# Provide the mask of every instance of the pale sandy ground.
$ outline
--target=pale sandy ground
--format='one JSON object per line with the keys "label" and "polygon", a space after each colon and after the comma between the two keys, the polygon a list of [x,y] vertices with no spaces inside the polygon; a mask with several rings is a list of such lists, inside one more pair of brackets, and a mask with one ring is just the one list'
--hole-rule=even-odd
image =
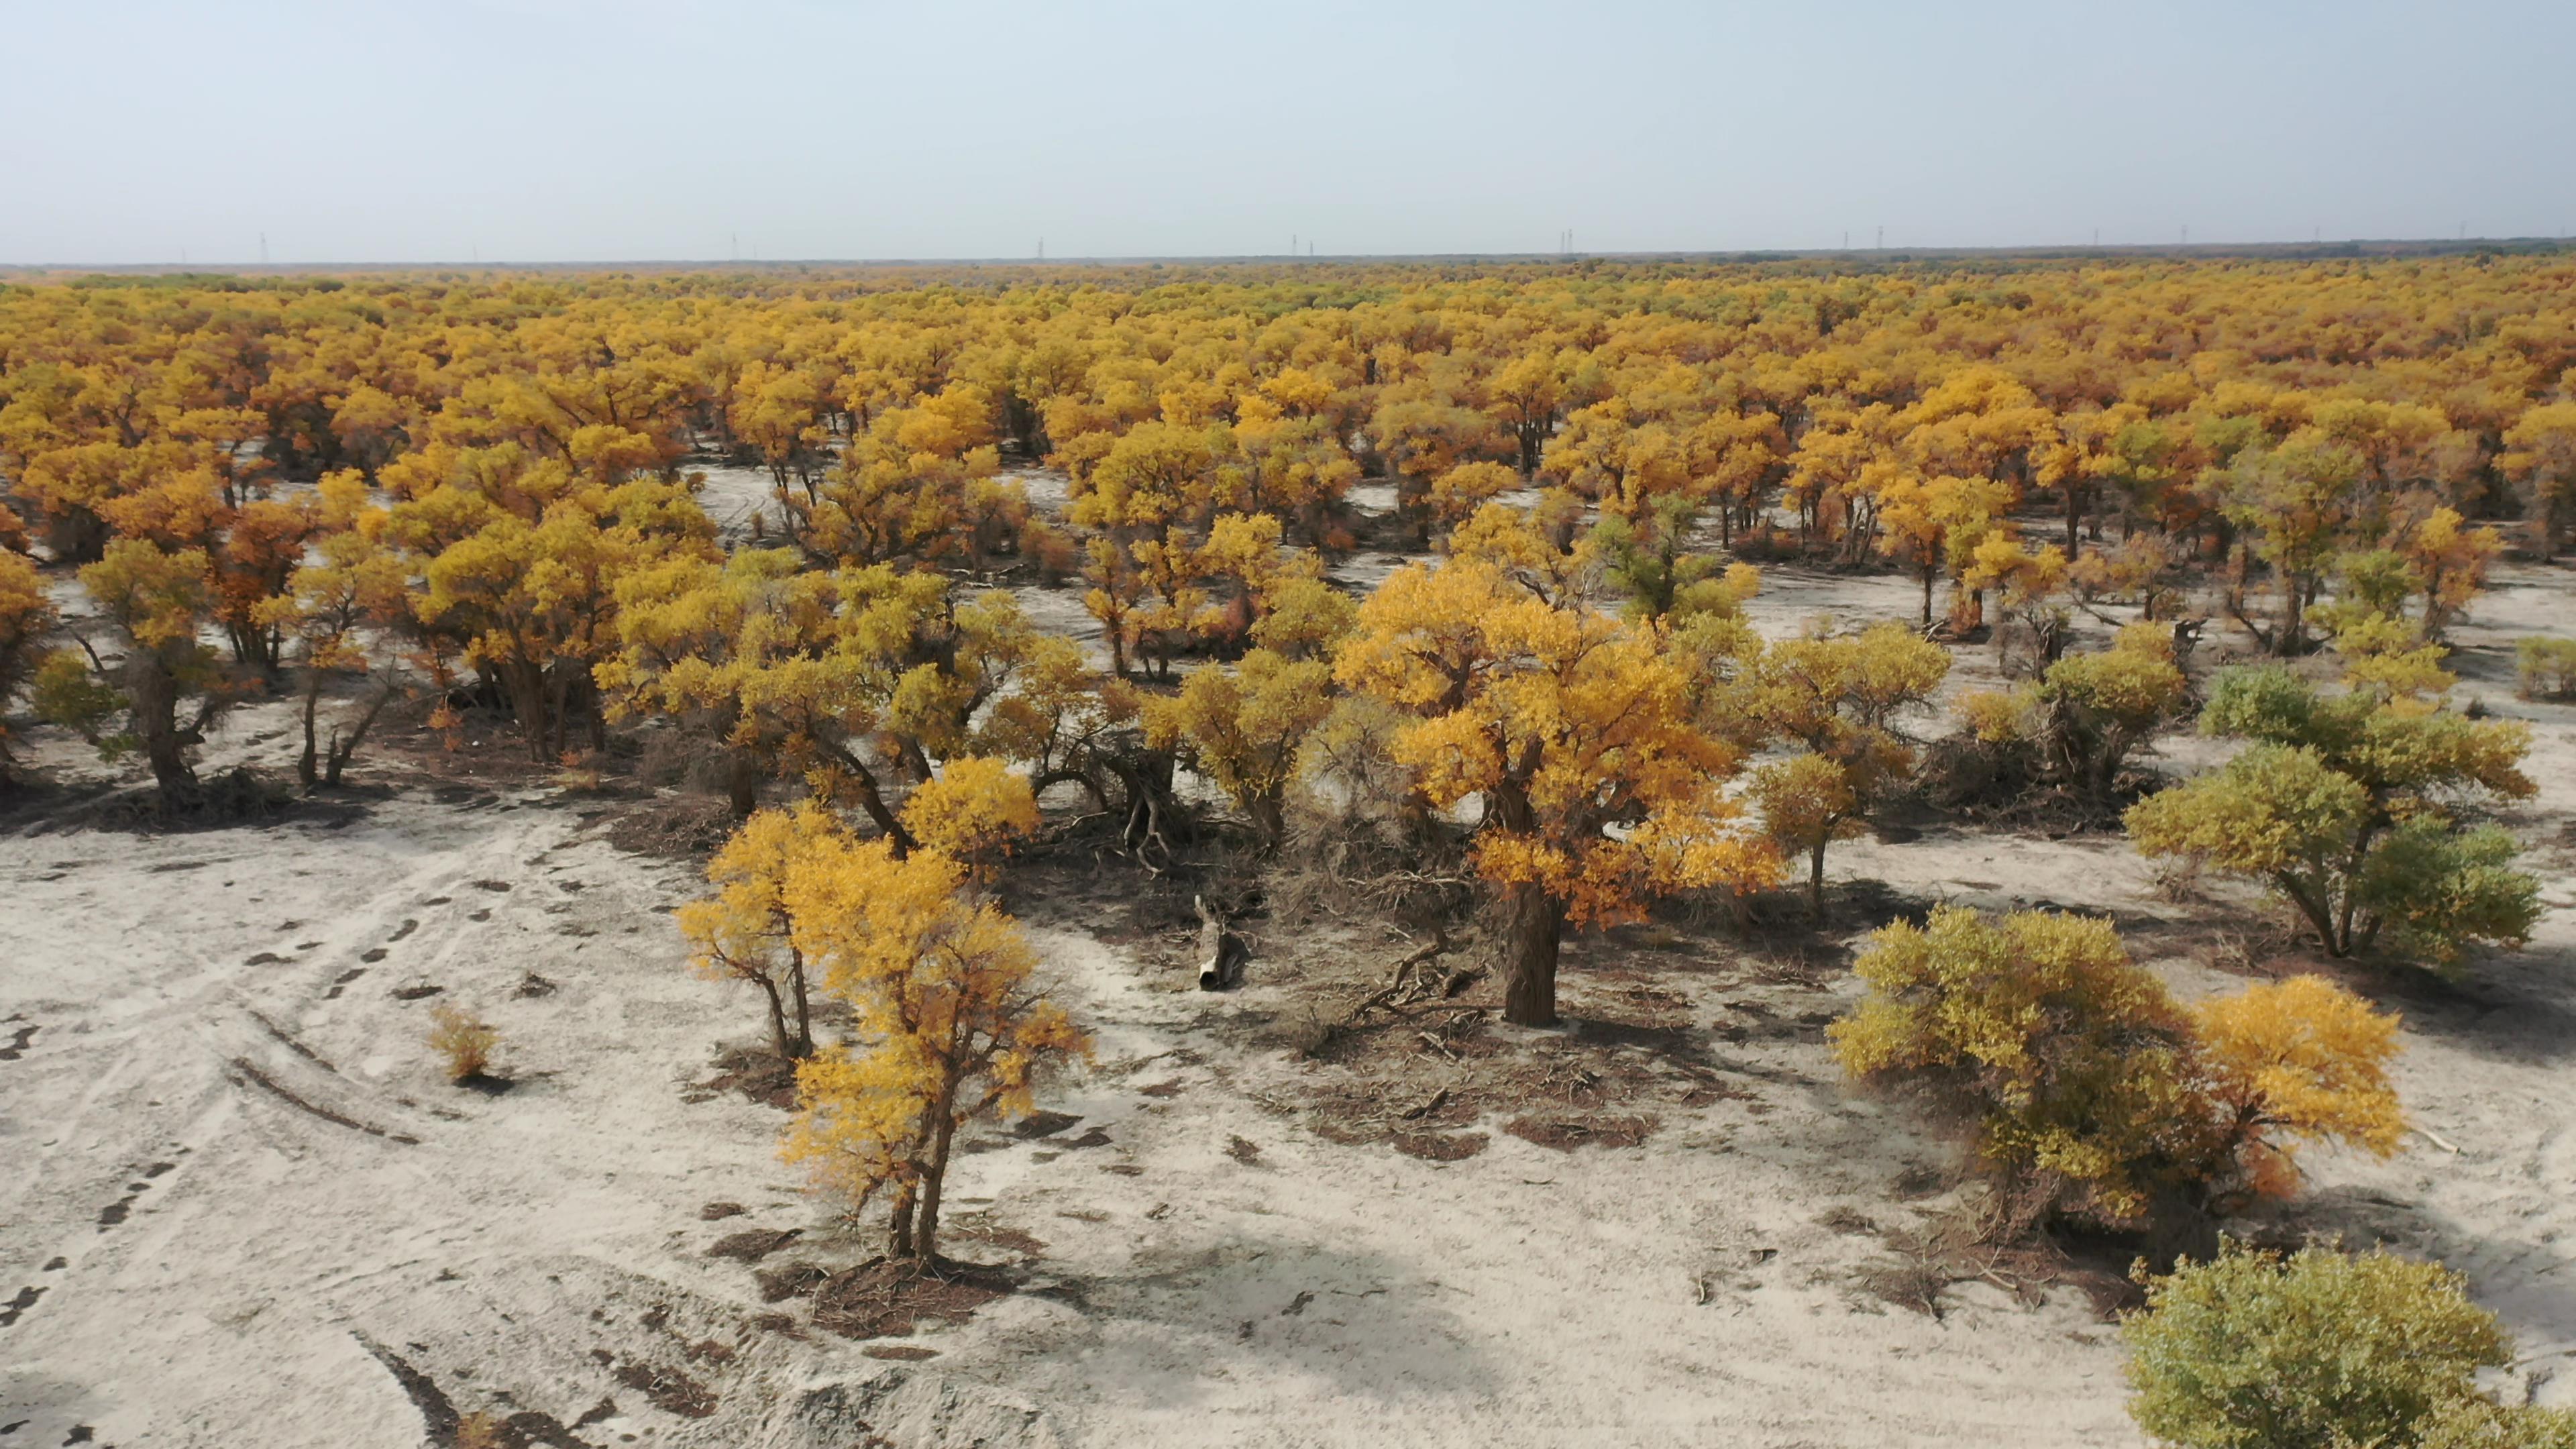
{"label": "pale sandy ground", "polygon": [[[754,999],[689,976],[666,911],[693,892],[686,866],[623,853],[596,837],[595,801],[546,787],[493,794],[417,783],[351,809],[226,830],[156,835],[0,821],[0,1444],[410,1449],[424,1427],[386,1358],[426,1374],[459,1409],[536,1409],[566,1424],[615,1401],[562,1443],[844,1448],[878,1434],[897,1446],[2131,1445],[2114,1334],[2069,1290],[2032,1309],[1972,1283],[1939,1321],[1884,1305],[1854,1285],[1878,1238],[1820,1221],[1840,1207],[1896,1229],[1940,1202],[1899,1202],[1896,1175],[1951,1155],[1917,1110],[1848,1091],[1815,1029],[1724,1039],[1718,1029],[1845,1002],[1855,987],[1782,984],[1717,932],[1623,955],[1687,1000],[1716,1067],[1746,1096],[1660,1109],[1664,1127],[1640,1149],[1553,1151],[1496,1131],[1490,1151],[1450,1165],[1322,1140],[1270,1106],[1322,1067],[1243,1043],[1242,1021],[1286,1008],[1293,942],[1269,942],[1242,992],[1202,996],[1159,955],[1101,941],[1075,911],[1032,911],[1051,986],[1099,1035],[1099,1065],[1049,1097],[1078,1127],[963,1157],[952,1183],[961,1256],[1009,1259],[978,1233],[1040,1239],[1031,1290],[912,1339],[938,1357],[892,1364],[839,1340],[760,1331],[751,1273],[704,1250],[743,1226],[805,1229],[792,1257],[863,1258],[773,1155],[778,1113],[731,1096],[684,1100],[719,1045],[757,1036]],[[2454,1262],[2537,1356],[2510,1388],[2576,1403],[2576,1281],[2567,1054],[2576,1047],[2576,913],[2567,825],[2576,815],[2576,709],[2515,703],[2501,649],[2517,633],[2570,629],[2568,573],[2515,570],[2460,633],[2470,693],[2538,723],[2540,798],[2505,817],[2533,843],[2552,909],[2528,952],[2483,964],[2464,989],[2380,988],[2410,1020],[2400,1081],[2415,1117],[2459,1152],[2415,1138],[2390,1162],[2312,1154],[2312,1221]],[[1831,870],[1918,897],[2110,910],[2185,991],[2229,985],[2193,953],[2259,913],[2227,893],[2175,904],[2118,838],[1942,831],[1908,843],[1838,845]],[[436,1004],[461,1001],[499,1026],[513,1090],[496,1098],[446,1085],[422,1039]],[[1776,573],[1758,618],[1780,630],[1827,604],[1848,618],[1911,613],[1905,583]],[[632,1365],[685,1372],[717,1396],[710,1418],[666,1413],[614,1377]],[[217,743],[214,760],[289,761],[275,708],[247,712]],[[1584,937],[1568,951],[1577,1018],[1584,971],[1615,947]],[[67,777],[90,769],[53,742],[41,760]],[[750,1209],[721,1223],[698,1217],[717,1199]],[[300,1110],[260,1078],[346,1120]],[[557,989],[516,995],[531,971]]]}

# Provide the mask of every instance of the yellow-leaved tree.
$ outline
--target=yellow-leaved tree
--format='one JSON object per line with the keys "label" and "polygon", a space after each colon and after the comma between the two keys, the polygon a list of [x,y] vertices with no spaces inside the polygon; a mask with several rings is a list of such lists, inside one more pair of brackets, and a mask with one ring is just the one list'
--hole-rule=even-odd
{"label": "yellow-leaved tree", "polygon": [[2182,1008],[2155,976],[2133,962],[2109,920],[2031,910],[1995,918],[1944,905],[1921,928],[1900,920],[1876,933],[1854,968],[1872,990],[1855,1011],[1830,1029],[1839,1057],[1854,1076],[1901,1080],[1934,1088],[1971,1117],[1977,1162],[2002,1186],[2000,1228],[2013,1231],[2058,1217],[2128,1228],[2148,1222],[2161,1200],[2191,1202],[2226,1212],[2297,1188],[2292,1140],[2342,1142],[2385,1157],[2404,1128],[2385,1070],[2397,1047],[2397,1021],[2322,978],[2302,977]]}
{"label": "yellow-leaved tree", "polygon": [[781,892],[792,945],[852,1012],[850,1045],[823,1050],[798,1069],[799,1114],[789,1130],[784,1154],[857,1212],[882,1193],[890,1193],[889,1255],[903,1260],[935,1262],[942,1188],[957,1128],[985,1116],[1021,1116],[1033,1109],[1033,1088],[1045,1070],[1089,1051],[1088,1039],[1062,1009],[1040,997],[1031,981],[1036,955],[1016,922],[976,893],[963,864],[926,849],[900,858],[888,841],[825,837],[800,846]]}
{"label": "yellow-leaved tree", "polygon": [[690,947],[692,968],[709,978],[743,980],[762,989],[774,1049],[781,1058],[798,1061],[812,1054],[810,982],[806,959],[794,936],[783,894],[789,869],[821,841],[846,841],[848,833],[829,809],[810,798],[791,810],[761,810],[747,818],[709,864],[706,875],[716,894],[681,906],[675,919]]}
{"label": "yellow-leaved tree", "polygon": [[1675,890],[1729,884],[1743,872],[1776,873],[1776,856],[1738,825],[1739,809],[1721,790],[1742,759],[1739,749],[1699,725],[1696,680],[1653,625],[1630,625],[1575,601],[1552,602],[1537,579],[1481,553],[1398,570],[1360,609],[1356,630],[1338,653],[1338,680],[1411,716],[1392,748],[1434,807],[1449,808],[1473,796],[1482,800],[1474,864],[1507,906],[1505,1019],[1525,1026],[1553,1023],[1560,936],[1566,922],[1607,924],[1635,917],[1646,899]]}
{"label": "yellow-leaved tree", "polygon": [[2199,1003],[2190,1012],[2207,1092],[2218,1109],[2223,1147],[2242,1175],[2244,1189],[2256,1196],[2287,1196],[2299,1183],[2292,1140],[2342,1140],[2384,1157],[2395,1151],[2406,1128],[2398,1099],[2386,1079],[2386,1066],[2398,1050],[2398,1017],[2374,1011],[2363,1001],[2318,975],[2301,975]]}
{"label": "yellow-leaved tree", "polygon": [[1029,779],[996,757],[968,756],[947,761],[935,778],[918,786],[905,801],[899,818],[922,849],[948,854],[981,874],[991,871],[1016,843],[1034,833],[1040,825],[1039,809]]}
{"label": "yellow-leaved tree", "polygon": [[9,735],[5,724],[8,707],[35,669],[39,644],[57,618],[34,563],[22,555],[0,549],[0,788],[9,784]]}

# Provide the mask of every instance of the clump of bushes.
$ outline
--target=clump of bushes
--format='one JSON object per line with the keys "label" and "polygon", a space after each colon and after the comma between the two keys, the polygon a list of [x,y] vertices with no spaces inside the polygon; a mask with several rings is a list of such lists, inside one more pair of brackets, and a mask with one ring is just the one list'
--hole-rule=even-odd
{"label": "clump of bushes", "polygon": [[2397,1147],[2404,1125],[2385,1067],[2397,1049],[2397,1021],[2320,977],[2296,977],[2188,1008],[2176,1003],[2156,977],[2134,964],[2108,920],[2028,910],[1993,919],[1969,909],[1940,907],[1922,928],[1900,921],[1877,932],[1855,966],[1871,994],[1830,1032],[1840,1059],[1855,1076],[1927,1086],[1965,1111],[1977,1162],[1999,1189],[1991,1231],[2004,1237],[2057,1220],[2121,1230],[2151,1227],[2161,1206],[2223,1213],[2296,1190],[2296,1145],[2334,1140],[2385,1156]]}
{"label": "clump of bushes", "polygon": [[2473,1375],[2511,1361],[2512,1342],[2495,1317],[2469,1300],[2460,1276],[2437,1264],[2411,1262],[2379,1250],[2358,1256],[2315,1246],[2286,1257],[2225,1243],[2217,1259],[2146,1280],[2146,1307],[2123,1321],[2134,1421],[2156,1439],[2194,1449],[2341,1449],[2363,1445],[2433,1449],[2559,1449],[2576,1445],[2576,1414],[2500,1404],[2477,1394]]}
{"label": "clump of bushes", "polygon": [[433,1010],[433,1024],[428,1039],[430,1047],[444,1059],[448,1077],[452,1082],[466,1083],[486,1075],[499,1039],[497,1030],[471,1013],[455,1006],[443,1005]]}
{"label": "clump of bushes", "polygon": [[[1955,706],[1982,766],[1973,777],[2017,789],[2045,782],[2082,802],[2097,805],[2112,798],[2123,770],[2156,729],[2181,709],[2187,693],[2187,679],[2175,661],[2172,627],[2143,621],[2122,627],[2109,650],[2060,657],[2039,676],[2010,691],[1976,691],[1963,695]],[[1955,780],[1967,776],[1955,763],[1946,772]]]}
{"label": "clump of bushes", "polygon": [[2520,696],[2526,699],[2559,701],[2576,700],[2576,640],[2534,636],[2521,639],[2517,644],[2517,673]]}

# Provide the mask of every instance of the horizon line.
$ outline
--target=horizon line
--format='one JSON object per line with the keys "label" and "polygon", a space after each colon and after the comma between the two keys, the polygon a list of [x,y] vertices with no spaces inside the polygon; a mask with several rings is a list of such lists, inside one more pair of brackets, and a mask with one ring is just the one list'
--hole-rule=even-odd
{"label": "horizon line", "polygon": [[1366,263],[1543,263],[1693,261],[1738,263],[1848,258],[1901,260],[1982,256],[2057,259],[2077,257],[2263,254],[2326,259],[2372,249],[2388,252],[2465,253],[2501,247],[2576,250],[2576,240],[2563,236],[2356,238],[2333,241],[2085,243],[1777,248],[1654,249],[1574,251],[1151,254],[1067,256],[835,257],[740,259],[657,258],[528,260],[468,259],[404,261],[329,260],[289,262],[0,262],[0,273],[278,275],[337,270],[363,271],[564,269],[765,270],[781,268],[1006,267],[1127,267],[1161,265],[1312,265]]}

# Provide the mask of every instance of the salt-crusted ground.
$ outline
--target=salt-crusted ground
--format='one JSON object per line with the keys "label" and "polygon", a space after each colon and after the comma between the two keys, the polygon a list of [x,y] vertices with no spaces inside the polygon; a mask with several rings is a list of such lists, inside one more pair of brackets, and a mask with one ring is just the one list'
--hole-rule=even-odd
{"label": "salt-crusted ground", "polygon": [[[802,1232],[765,1262],[856,1263],[870,1244],[835,1226],[774,1155],[777,1110],[701,1088],[721,1047],[758,1038],[755,1000],[688,974],[667,910],[693,892],[686,865],[625,852],[602,837],[613,803],[546,784],[446,784],[361,756],[375,789],[259,825],[153,835],[103,826],[55,795],[0,819],[0,1444],[409,1449],[447,1412],[521,1413],[553,1443],[755,1446],[940,1445],[2131,1445],[2114,1334],[2075,1291],[2032,1308],[1983,1283],[1954,1288],[1940,1320],[1888,1306],[1855,1279],[1942,1197],[1924,1186],[1951,1150],[1915,1108],[1849,1092],[1827,1055],[1820,1023],[1855,991],[1841,971],[1787,971],[1721,932],[1668,927],[1571,944],[1568,1034],[1674,1082],[1642,1147],[1554,1150],[1495,1129],[1484,1153],[1446,1164],[1317,1136],[1293,1108],[1325,1072],[1252,1026],[1299,1010],[1321,968],[1274,930],[1239,993],[1198,994],[1169,951],[1117,928],[1118,863],[1084,893],[1025,901],[1053,988],[1098,1034],[1097,1064],[1045,1103],[1080,1120],[1042,1137],[982,1133],[954,1177],[951,1251],[1027,1275],[971,1322],[858,1344],[804,1327],[800,1305],[763,1303],[750,1266],[706,1251],[748,1227]],[[2575,1147],[2576,709],[2511,700],[2509,640],[2569,628],[2565,571],[2509,570],[2460,636],[2466,693],[2537,724],[2539,797],[2504,816],[2532,845],[2551,909],[2529,951],[2484,963],[2463,987],[2353,976],[2409,1020],[2400,1084],[2424,1135],[2386,1163],[2314,1153],[2306,1222],[2440,1256],[2465,1270],[2533,1356],[2515,1387],[2576,1403]],[[1940,829],[1906,842],[1837,845],[1831,871],[1897,898],[2106,910],[2184,991],[2226,989],[2229,937],[2261,934],[2251,899],[2222,891],[2169,899],[2118,837]],[[1726,1094],[1699,1105],[1677,1063],[1588,1028],[1617,979],[1668,993]],[[1825,607],[1855,619],[1910,611],[1905,584],[1777,572],[1756,617],[1778,631]],[[424,1041],[431,1009],[453,1001],[499,1026],[506,1093],[447,1085]],[[230,725],[213,756],[285,764],[282,714],[266,705]],[[40,762],[73,781],[91,770],[57,740]],[[2170,768],[2210,757],[2181,740]]]}

